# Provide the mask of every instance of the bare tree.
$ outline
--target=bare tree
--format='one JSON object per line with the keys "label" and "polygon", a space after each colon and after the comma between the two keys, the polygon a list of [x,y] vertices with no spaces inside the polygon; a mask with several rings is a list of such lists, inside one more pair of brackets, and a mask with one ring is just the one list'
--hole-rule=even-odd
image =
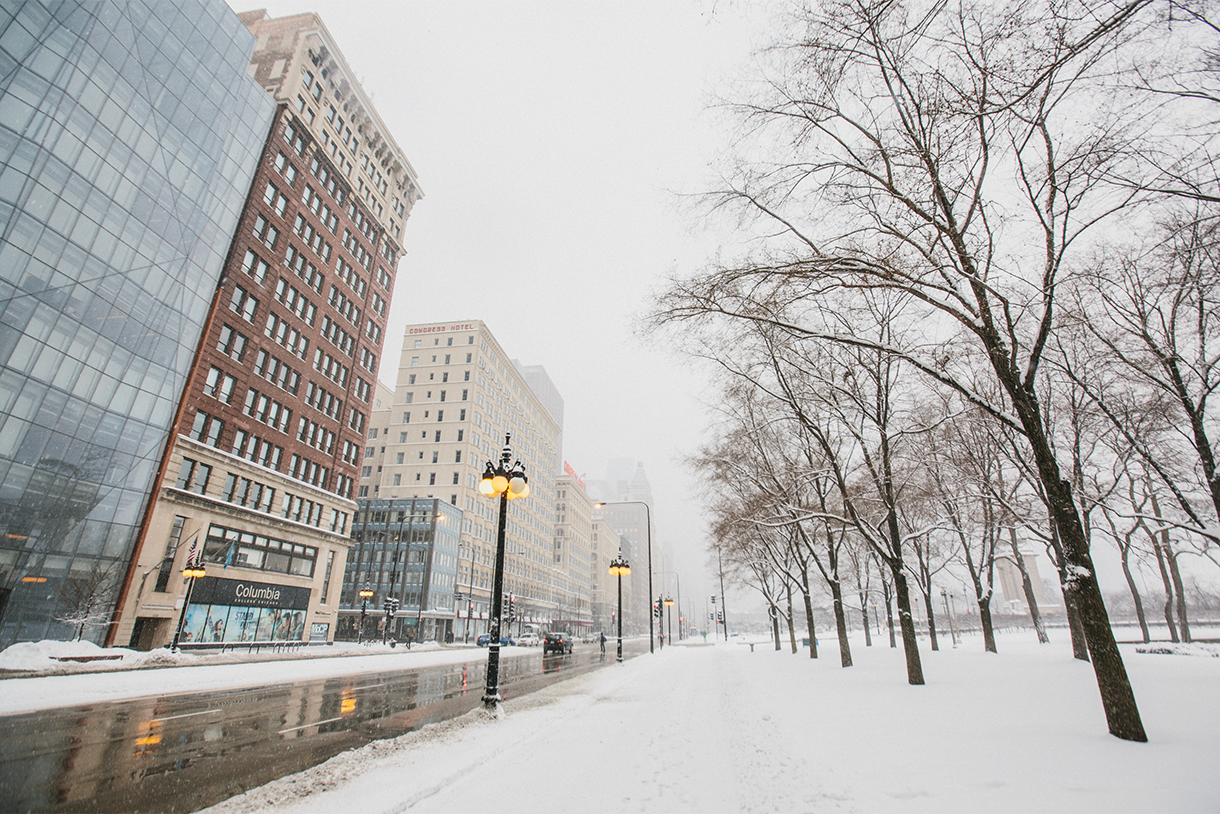
{"label": "bare tree", "polygon": [[[1119,164],[1131,163],[1124,146],[1136,138],[1140,120],[1105,93],[1115,47],[1149,3],[1144,0],[929,7],[925,12],[885,0],[840,0],[802,11],[795,40],[772,51],[777,68],[766,89],[742,107],[754,147],[781,136],[786,158],[777,165],[752,162],[728,184],[720,200],[780,230],[766,245],[769,252],[675,283],[659,304],[658,320],[669,323],[718,317],[766,322],[796,338],[885,354],[955,392],[1023,436],[1063,547],[1067,591],[1079,606],[1110,732],[1128,740],[1147,740],[1133,693],[1113,635],[1072,491],[1046,432],[1037,390],[1039,368],[1054,328],[1057,293],[1069,252],[1086,231],[1137,197],[1110,184]],[[897,344],[813,321],[802,309],[835,291],[900,291],[925,307],[922,335]],[[998,404],[971,388],[965,361],[984,359],[1005,399]],[[905,579],[895,574],[902,624],[910,625]],[[943,341],[955,329],[961,335],[955,345]],[[899,539],[896,515],[888,539]],[[878,469],[890,489],[892,472]]]}
{"label": "bare tree", "polygon": [[112,606],[111,598],[118,574],[118,562],[114,561],[100,566],[84,574],[71,576],[63,581],[58,593],[59,603],[57,612],[54,617],[55,621],[76,627],[75,640],[79,641],[87,628],[105,624],[109,619]]}

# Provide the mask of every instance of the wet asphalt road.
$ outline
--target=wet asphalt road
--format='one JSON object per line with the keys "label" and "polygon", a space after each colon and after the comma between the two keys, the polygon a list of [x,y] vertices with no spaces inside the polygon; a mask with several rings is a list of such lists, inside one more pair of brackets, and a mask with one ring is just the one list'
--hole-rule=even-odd
{"label": "wet asphalt road", "polygon": [[[173,695],[0,717],[0,811],[109,812],[191,812],[278,778],[316,765],[335,755],[377,739],[394,737],[436,721],[456,717],[480,705],[485,682],[486,650],[472,650],[470,661],[459,664],[380,673],[366,673],[311,681],[196,694]],[[578,645],[573,655],[542,655],[540,648],[528,656],[501,660],[501,692],[508,699],[613,663],[615,643],[609,642],[604,657],[596,645]],[[625,658],[647,652],[646,641],[624,641]]]}

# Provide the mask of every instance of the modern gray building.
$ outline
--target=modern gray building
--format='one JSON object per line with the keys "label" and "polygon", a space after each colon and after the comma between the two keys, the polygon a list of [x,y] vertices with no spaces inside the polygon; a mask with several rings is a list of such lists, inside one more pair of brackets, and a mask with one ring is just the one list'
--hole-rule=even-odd
{"label": "modern gray building", "polygon": [[[455,609],[458,558],[463,512],[449,503],[432,498],[386,500],[361,500],[352,528],[352,546],[348,552],[339,617],[338,639],[357,639],[363,603],[357,592],[365,588],[373,592],[364,617],[364,639],[387,635],[398,640],[442,640],[454,635],[454,618],[466,609]],[[384,611],[387,597],[399,602],[388,632],[383,628],[388,615]]]}
{"label": "modern gray building", "polygon": [[0,3],[0,648],[20,639],[63,638],[79,630],[95,642],[102,640],[210,304],[275,108],[275,101],[246,74],[255,38],[222,0],[86,0],[9,2]]}

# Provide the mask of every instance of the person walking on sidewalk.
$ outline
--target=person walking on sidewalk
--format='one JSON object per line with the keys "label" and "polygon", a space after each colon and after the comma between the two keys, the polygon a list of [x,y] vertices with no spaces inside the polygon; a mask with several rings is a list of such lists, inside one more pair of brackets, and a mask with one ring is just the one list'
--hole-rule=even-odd
{"label": "person walking on sidewalk", "polygon": [[607,640],[604,631],[599,634],[600,651],[604,654],[606,650],[606,642]]}

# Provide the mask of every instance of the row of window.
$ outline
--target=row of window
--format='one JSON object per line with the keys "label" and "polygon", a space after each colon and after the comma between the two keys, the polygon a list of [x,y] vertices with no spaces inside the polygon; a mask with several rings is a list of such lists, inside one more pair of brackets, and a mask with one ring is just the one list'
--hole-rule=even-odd
{"label": "row of window", "polygon": [[312,264],[304,256],[296,247],[290,244],[285,259],[285,265],[289,268],[310,287],[320,294],[323,290],[325,281],[324,275]]}
{"label": "row of window", "polygon": [[273,183],[268,182],[265,189],[263,199],[264,203],[273,210],[278,217],[283,218],[287,206],[288,200]]}
{"label": "row of window", "polygon": [[276,490],[272,487],[234,473],[228,473],[221,496],[224,501],[259,512],[268,513],[272,511]]}
{"label": "row of window", "polygon": [[[325,262],[329,262],[332,254],[331,244],[323,239],[322,234],[314,228],[313,224],[304,218],[303,214],[298,214],[293,225],[293,231],[309,248]],[[337,215],[334,219],[337,226]]]}
{"label": "row of window", "polygon": [[316,548],[211,524],[204,546],[203,557],[204,562],[307,577],[313,577],[317,553]]}
{"label": "row of window", "polygon": [[247,392],[243,410],[246,415],[279,431],[286,434],[291,422],[292,410],[281,403],[261,393],[251,387]]}
{"label": "row of window", "polygon": [[244,430],[235,430],[231,453],[262,466],[278,471],[284,452],[283,448]]}
{"label": "row of window", "polygon": [[301,416],[298,423],[297,440],[328,454],[332,453],[335,439],[335,433]]}
{"label": "row of window", "polygon": [[324,315],[322,322],[321,331],[324,338],[337,348],[341,352],[349,357],[353,355],[356,339],[328,315]]}
{"label": "row of window", "polygon": [[320,488],[325,488],[328,481],[330,472],[329,468],[296,454],[290,457],[287,474],[292,478]]}
{"label": "row of window", "polygon": [[[398,443],[404,444],[408,442],[408,433],[404,431],[399,433],[399,439]],[[369,432],[369,439],[377,439],[379,434],[379,428],[372,428]],[[464,441],[464,429],[457,429],[456,443]],[[434,442],[440,443],[442,439],[442,430],[436,430],[435,435]],[[403,413],[403,423],[410,423],[410,411]],[[384,438],[388,439],[390,431],[387,427]],[[422,432],[422,437],[425,441],[427,437],[427,431]],[[460,420],[465,420],[464,412]]]}
{"label": "row of window", "polygon": [[[367,285],[364,280],[350,263],[340,257],[337,260],[335,269],[337,276],[344,280],[347,284],[362,300],[365,296],[367,291]],[[382,298],[375,293],[374,298],[375,303]],[[379,313],[384,316],[384,307]]]}
{"label": "row of window", "polygon": [[341,416],[343,403],[341,399],[323,388],[310,381],[306,387],[305,402],[326,416],[336,420]]}
{"label": "row of window", "polygon": [[315,214],[332,234],[336,232],[338,221],[337,215],[323,199],[321,195],[314,190],[312,186],[307,184],[302,195],[302,202],[308,210]]}
{"label": "row of window", "polygon": [[[459,401],[468,401],[469,390],[465,388],[462,388]],[[438,390],[439,401],[444,403],[447,399],[447,390]],[[411,404],[413,400],[414,391],[406,393],[404,397],[404,403]],[[424,396],[427,400],[433,398],[433,391],[427,389]]]}
{"label": "row of window", "polygon": [[301,374],[287,364],[270,354],[265,349],[259,349],[254,366],[254,373],[293,395],[297,395],[301,378]]}
{"label": "row of window", "polygon": [[312,327],[315,323],[317,308],[311,301],[302,294],[284,278],[280,276],[275,292],[275,299],[285,306],[288,310],[307,324]]}
{"label": "row of window", "polygon": [[332,284],[328,303],[332,308],[342,315],[353,325],[358,327],[360,321],[361,313],[355,302],[344,295],[336,286]]}

